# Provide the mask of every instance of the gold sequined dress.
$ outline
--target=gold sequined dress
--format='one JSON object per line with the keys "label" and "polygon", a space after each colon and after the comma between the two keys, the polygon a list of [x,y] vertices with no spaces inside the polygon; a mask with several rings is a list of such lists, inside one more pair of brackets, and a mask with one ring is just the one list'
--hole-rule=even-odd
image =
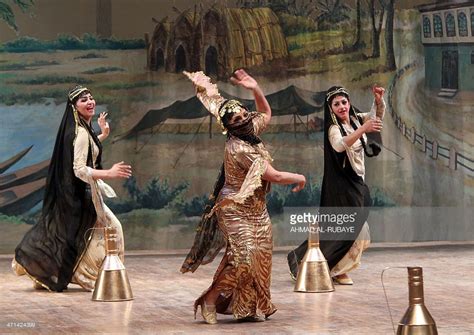
{"label": "gold sequined dress", "polygon": [[[270,292],[273,242],[271,222],[266,206],[266,194],[271,184],[261,179],[271,158],[262,143],[253,146],[238,138],[231,136],[226,140],[224,161],[225,173],[225,183],[218,197],[215,209],[218,220],[218,225],[226,240],[227,244],[225,254],[214,276],[213,284],[196,300],[195,309],[200,304],[205,295],[210,289],[215,288],[221,293],[215,306],[218,313],[231,314],[237,319],[249,317],[266,317],[276,312],[276,307],[272,304]],[[260,134],[265,125],[263,115],[259,115],[253,119],[255,134]],[[223,206],[218,204],[224,200],[231,200],[230,204]]]}

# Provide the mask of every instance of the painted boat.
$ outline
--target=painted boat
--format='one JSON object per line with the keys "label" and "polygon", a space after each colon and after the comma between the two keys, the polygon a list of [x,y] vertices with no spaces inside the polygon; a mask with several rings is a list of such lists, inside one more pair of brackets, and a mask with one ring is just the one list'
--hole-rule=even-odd
{"label": "painted boat", "polygon": [[29,147],[17,154],[5,161],[0,163],[0,174],[4,172],[26,155],[31,149],[34,146],[32,145]]}
{"label": "painted boat", "polygon": [[11,187],[0,191],[0,212],[7,215],[18,215],[27,211],[33,207],[43,199],[44,190],[46,185],[46,178],[42,178],[37,180],[27,183]]}
{"label": "painted boat", "polygon": [[50,160],[46,160],[36,164],[23,168],[8,174],[0,175],[0,190],[2,190],[34,181],[43,178],[47,176]]}

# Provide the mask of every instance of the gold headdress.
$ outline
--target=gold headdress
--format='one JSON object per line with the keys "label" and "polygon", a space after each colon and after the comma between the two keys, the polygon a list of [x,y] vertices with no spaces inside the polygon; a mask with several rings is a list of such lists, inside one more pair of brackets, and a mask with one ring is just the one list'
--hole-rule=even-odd
{"label": "gold headdress", "polygon": [[334,95],[343,94],[348,96],[349,98],[349,93],[344,87],[340,87],[332,91],[327,92],[326,97],[326,101],[329,102],[330,98],[334,96]]}
{"label": "gold headdress", "polygon": [[74,146],[77,136],[78,132],[78,128],[80,121],[79,115],[77,110],[73,103],[72,104],[73,100],[79,96],[84,92],[89,92],[91,91],[87,88],[80,85],[76,85],[75,87],[68,92],[68,97],[69,101],[71,104],[75,125],[75,137],[73,143]]}
{"label": "gold headdress", "polygon": [[330,114],[332,121],[333,124],[338,126],[339,127],[340,127],[338,123],[335,115],[333,111],[332,110],[331,106],[329,106],[329,101],[333,96],[338,95],[347,95],[345,96],[349,97],[349,92],[343,87],[338,87],[333,90],[326,93],[326,102],[328,105]]}
{"label": "gold headdress", "polygon": [[80,85],[78,85],[73,88],[73,89],[69,91],[68,96],[68,97],[71,102],[82,93],[86,91],[90,91],[89,89]]}
{"label": "gold headdress", "polygon": [[239,112],[243,106],[238,100],[226,100],[218,93],[217,85],[212,83],[209,77],[205,75],[202,71],[194,72],[190,73],[186,71],[182,72],[192,81],[196,88],[196,95],[205,107],[216,119],[223,131],[223,134],[228,133],[222,122],[222,117],[227,113],[232,113]]}

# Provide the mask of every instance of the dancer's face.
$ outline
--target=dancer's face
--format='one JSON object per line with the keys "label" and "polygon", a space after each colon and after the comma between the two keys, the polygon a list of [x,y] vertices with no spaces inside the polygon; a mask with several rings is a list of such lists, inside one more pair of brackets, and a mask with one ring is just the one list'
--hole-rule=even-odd
{"label": "dancer's face", "polygon": [[238,123],[248,118],[250,114],[245,108],[240,108],[240,111],[232,114],[231,124],[232,123]]}
{"label": "dancer's face", "polygon": [[90,93],[85,94],[80,97],[79,97],[75,104],[76,108],[78,112],[82,117],[84,119],[89,122],[91,120],[95,113],[95,109],[96,103],[93,97]]}
{"label": "dancer's face", "polygon": [[333,112],[340,121],[343,122],[349,121],[349,111],[351,106],[349,100],[346,96],[342,95],[337,95],[331,102],[331,108]]}

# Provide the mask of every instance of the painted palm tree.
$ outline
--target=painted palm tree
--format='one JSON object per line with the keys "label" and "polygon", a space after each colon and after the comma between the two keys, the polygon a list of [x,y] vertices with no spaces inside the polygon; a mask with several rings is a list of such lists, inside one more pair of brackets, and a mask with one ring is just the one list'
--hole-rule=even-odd
{"label": "painted palm tree", "polygon": [[350,19],[348,13],[350,9],[345,3],[340,0],[320,0],[317,6],[319,10],[319,14],[317,18],[319,25],[322,29],[329,29],[335,25],[339,23]]}
{"label": "painted palm tree", "polygon": [[12,6],[16,5],[23,13],[26,13],[30,8],[34,6],[33,0],[0,0],[0,19],[5,22],[8,26],[17,32],[19,27],[16,25],[15,15]]}

